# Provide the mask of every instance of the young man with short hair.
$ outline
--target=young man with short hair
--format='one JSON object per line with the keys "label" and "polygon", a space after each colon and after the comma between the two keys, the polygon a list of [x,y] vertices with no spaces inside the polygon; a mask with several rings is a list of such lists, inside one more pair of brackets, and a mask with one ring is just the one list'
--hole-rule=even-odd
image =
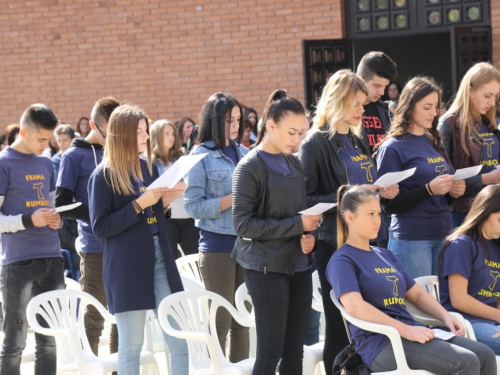
{"label": "young man with short hair", "polygon": [[[90,176],[102,159],[108,122],[111,114],[120,104],[115,98],[106,97],[97,101],[92,109],[90,123],[91,131],[87,137],[74,139],[70,147],[62,156],[59,174],[57,182],[56,206],[61,206],[73,203],[75,201],[83,204],[72,210],[62,213],[63,218],[77,220],[79,236],[81,262],[80,266],[81,274],[80,284],[83,290],[98,299],[103,305],[108,306],[104,288],[102,275],[103,271],[103,246],[100,240],[93,234],[90,223],[87,186]],[[98,311],[93,307],[88,307],[85,313],[85,326],[90,347],[96,356],[98,353],[99,340],[104,327],[104,320]],[[112,325],[111,333],[110,348],[111,353],[117,352],[118,344],[116,325]]]}
{"label": "young man with short hair", "polygon": [[386,86],[392,81],[394,81],[397,75],[397,66],[395,62],[382,52],[372,52],[365,53],[358,66],[357,73],[366,83],[368,90],[368,95],[364,107],[364,112],[362,117],[363,131],[363,136],[366,140],[372,153],[375,146],[380,140],[384,138],[390,127],[390,121],[388,104],[380,100],[384,93]]}
{"label": "young man with short hair", "polygon": [[[61,217],[54,211],[55,190],[54,171],[50,159],[40,156],[47,147],[58,121],[51,109],[43,104],[33,104],[24,111],[20,121],[20,134],[12,145],[0,152],[0,231],[2,238],[1,265],[1,282],[4,318],[3,327],[4,338],[0,358],[0,375],[20,375],[21,356],[26,344],[28,326],[26,316],[26,308],[32,297],[48,291],[64,288],[64,264],[56,230],[61,226]],[[54,337],[36,334],[35,375],[56,374],[56,349]]]}

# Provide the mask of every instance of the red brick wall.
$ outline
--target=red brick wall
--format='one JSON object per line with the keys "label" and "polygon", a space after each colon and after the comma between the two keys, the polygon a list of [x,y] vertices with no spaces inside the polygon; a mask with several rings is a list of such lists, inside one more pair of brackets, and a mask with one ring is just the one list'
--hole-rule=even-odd
{"label": "red brick wall", "polygon": [[491,0],[491,14],[492,36],[493,36],[492,41],[492,49],[493,63],[498,65],[500,68],[500,27],[497,26],[500,25],[500,0]]}
{"label": "red brick wall", "polygon": [[342,38],[344,34],[342,0],[310,0],[306,1],[282,0],[246,0],[238,1],[216,0],[126,0],[104,1],[74,0],[0,1],[0,128],[18,120],[23,110],[32,102],[43,102],[52,107],[56,115],[65,122],[74,123],[81,115],[89,115],[93,102],[105,95],[112,95],[121,100],[131,101],[144,107],[150,117],[176,120],[185,115],[196,117],[201,106],[211,93],[221,90],[231,92],[243,103],[260,110],[271,91],[277,88],[285,88],[295,97],[303,99],[303,81],[301,41],[305,39]]}

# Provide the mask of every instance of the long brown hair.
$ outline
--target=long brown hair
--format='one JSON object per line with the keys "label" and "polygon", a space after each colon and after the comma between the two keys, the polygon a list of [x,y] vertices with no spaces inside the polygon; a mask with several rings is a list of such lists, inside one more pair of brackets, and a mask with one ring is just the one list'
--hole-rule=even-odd
{"label": "long brown hair", "polygon": [[[408,82],[402,91],[395,114],[393,121],[392,121],[388,135],[374,148],[378,150],[384,142],[391,138],[398,138],[410,133],[413,126],[412,114],[416,104],[427,96],[433,93],[438,93],[438,104],[437,108],[441,108],[441,88],[431,77],[415,77]],[[448,157],[441,144],[441,138],[437,128],[439,117],[437,113],[431,127],[427,132],[433,145],[435,150],[441,154],[448,161]]]}
{"label": "long brown hair", "polygon": [[492,214],[500,212],[500,184],[487,185],[476,197],[469,212],[466,217],[463,223],[452,232],[444,241],[443,248],[459,235],[466,235],[472,237],[478,237],[484,241],[484,235],[482,229],[485,222],[490,216]]}
{"label": "long brown hair", "polygon": [[[153,162],[160,160],[165,166],[170,162],[175,162],[178,158],[184,154],[182,150],[182,145],[178,130],[173,123],[165,119],[155,121],[151,126],[150,131],[152,150],[152,158]],[[166,126],[170,126],[172,128],[174,135],[174,142],[172,146],[169,150],[166,150],[163,141],[163,132]]]}
{"label": "long brown hair", "polygon": [[[112,188],[113,192],[123,195],[131,195],[137,193],[134,188],[132,180],[144,182],[143,174],[141,169],[137,135],[138,127],[140,120],[144,119],[148,126],[148,119],[143,110],[138,107],[131,104],[123,104],[113,111],[109,120],[106,141],[103,158],[106,179]],[[148,138],[146,155],[148,163],[149,172],[152,176],[151,148],[150,141]]]}
{"label": "long brown hair", "polygon": [[346,243],[348,236],[348,226],[345,217],[346,212],[348,211],[356,213],[360,204],[364,203],[368,197],[375,197],[378,201],[379,197],[376,193],[366,188],[356,185],[342,185],[337,192],[337,248],[339,248]]}
{"label": "long brown hair", "polygon": [[[481,123],[481,115],[475,111],[471,102],[472,95],[482,86],[492,81],[500,82],[500,72],[492,65],[486,62],[482,62],[476,64],[467,71],[462,80],[454,100],[448,111],[443,116],[444,119],[455,115],[460,124],[460,143],[465,153],[470,156],[467,140],[473,137],[477,139],[480,138],[476,128],[475,123]],[[490,124],[496,124],[496,106],[492,106],[484,116],[487,118]]]}

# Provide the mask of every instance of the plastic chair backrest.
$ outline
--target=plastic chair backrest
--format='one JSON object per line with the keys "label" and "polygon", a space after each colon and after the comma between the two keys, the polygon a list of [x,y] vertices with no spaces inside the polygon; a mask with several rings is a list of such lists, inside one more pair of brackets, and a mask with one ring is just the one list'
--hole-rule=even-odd
{"label": "plastic chair backrest", "polygon": [[415,279],[416,283],[423,287],[428,292],[437,300],[440,301],[439,290],[439,283],[438,276],[430,275],[428,276],[419,277]]}
{"label": "plastic chair backrest", "polygon": [[[74,290],[61,289],[40,294],[32,298],[27,307],[27,318],[28,322],[35,332],[46,335],[55,337],[57,348],[57,356],[58,362],[62,364],[77,363],[79,368],[83,368],[84,363],[92,361],[96,358],[91,349],[87,339],[84,322],[84,312],[87,306],[91,305],[95,307],[104,318],[113,320],[107,311],[97,299],[82,291]],[[44,319],[48,327],[43,327],[39,321],[40,318]]]}
{"label": "plastic chair backrest", "polygon": [[67,291],[68,290],[74,290],[81,291],[81,287],[80,283],[76,281],[71,278],[66,277],[64,281],[65,281]]}
{"label": "plastic chair backrest", "polygon": [[241,315],[249,319],[255,319],[252,299],[249,294],[245,283],[242,283],[238,288],[235,294],[235,304],[236,308]]}
{"label": "plastic chair backrest", "polygon": [[[189,351],[190,373],[204,368],[215,374],[222,372],[222,368],[228,366],[229,362],[225,357],[220,346],[216,329],[210,327],[216,327],[215,319],[218,308],[222,307],[227,309],[238,323],[245,326],[251,324],[253,319],[247,319],[241,316],[231,304],[222,297],[212,292],[201,290],[185,291],[172,294],[164,299],[159,305],[158,314],[160,325],[166,333],[176,337],[187,339]],[[172,325],[174,319],[176,324]]]}
{"label": "plastic chair backrest", "polygon": [[199,256],[198,254],[192,254],[185,256],[181,257],[176,260],[176,264],[180,275],[188,277],[195,280],[204,285],[201,274],[199,270],[199,266],[198,262]]}
{"label": "plastic chair backrest", "polygon": [[190,277],[184,275],[180,275],[184,290],[205,290],[205,289],[204,285],[200,282]]}
{"label": "plastic chair backrest", "polygon": [[324,312],[323,301],[321,292],[321,288],[319,276],[319,275],[317,270],[312,273],[312,282],[313,288],[312,295],[313,293],[312,308],[315,310],[320,312]]}
{"label": "plastic chair backrest", "polygon": [[423,370],[411,370],[408,366],[404,352],[400,335],[394,327],[378,324],[369,322],[356,318],[349,314],[337,298],[333,289],[331,289],[330,296],[335,305],[340,311],[344,320],[346,320],[350,323],[366,331],[378,333],[388,336],[391,342],[397,365],[397,370],[388,372],[380,373],[381,374],[432,374]]}

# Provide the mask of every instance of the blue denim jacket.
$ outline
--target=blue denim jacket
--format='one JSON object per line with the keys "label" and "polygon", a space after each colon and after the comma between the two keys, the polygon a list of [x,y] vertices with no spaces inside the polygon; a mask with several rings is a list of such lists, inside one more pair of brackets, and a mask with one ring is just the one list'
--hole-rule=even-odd
{"label": "blue denim jacket", "polygon": [[[184,206],[186,210],[195,220],[195,225],[201,229],[221,234],[226,234],[235,235],[235,232],[232,219],[232,207],[222,212],[220,208],[220,198],[232,193],[232,177],[236,166],[234,164],[231,159],[227,158],[220,150],[211,150],[203,146],[214,147],[214,142],[209,141],[201,144],[191,153],[192,155],[204,153],[210,153],[197,164],[196,164],[184,178],[186,185],[184,196],[185,201]],[[243,146],[232,142],[233,147],[237,150],[239,161],[249,151]]]}

